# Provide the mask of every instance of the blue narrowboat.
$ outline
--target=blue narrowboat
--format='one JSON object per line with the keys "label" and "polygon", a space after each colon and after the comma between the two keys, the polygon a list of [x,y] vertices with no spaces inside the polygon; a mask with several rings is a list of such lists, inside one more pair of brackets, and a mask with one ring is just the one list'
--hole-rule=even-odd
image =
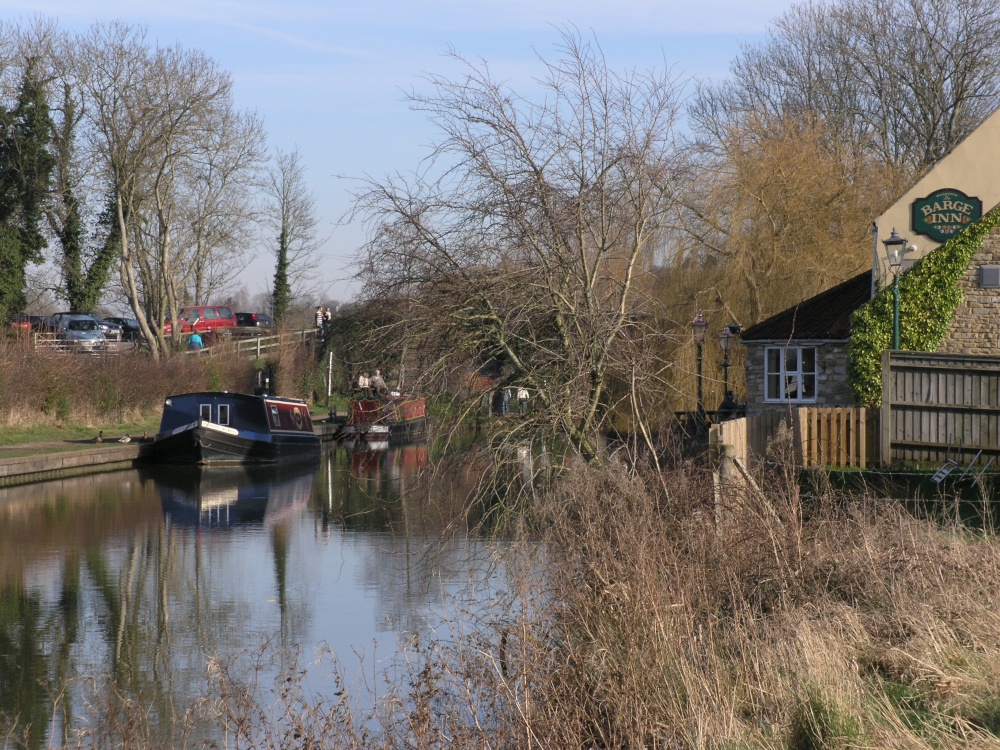
{"label": "blue narrowboat", "polygon": [[202,464],[269,463],[316,458],[320,455],[320,438],[314,431],[307,404],[300,400],[261,395],[224,392],[198,392],[169,396],[165,400],[159,431],[151,447],[152,458],[157,461]]}

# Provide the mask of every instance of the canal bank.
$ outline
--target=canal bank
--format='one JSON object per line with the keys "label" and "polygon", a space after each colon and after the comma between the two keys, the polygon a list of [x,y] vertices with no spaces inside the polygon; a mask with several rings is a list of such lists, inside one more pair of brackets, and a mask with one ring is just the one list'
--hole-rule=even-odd
{"label": "canal bank", "polygon": [[[28,444],[12,446],[0,451],[0,488],[100,472],[131,468],[148,457],[152,441],[134,440],[125,444],[114,442],[78,444],[71,441]],[[340,430],[340,424],[323,422],[314,424],[315,432],[325,441],[334,439]],[[16,453],[21,455],[3,455]]]}

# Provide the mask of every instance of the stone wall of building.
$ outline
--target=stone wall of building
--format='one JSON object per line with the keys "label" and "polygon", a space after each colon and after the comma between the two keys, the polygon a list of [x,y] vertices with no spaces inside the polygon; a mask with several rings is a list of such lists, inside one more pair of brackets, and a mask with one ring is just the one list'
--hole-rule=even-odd
{"label": "stone wall of building", "polygon": [[[847,407],[856,406],[853,392],[847,382],[847,369],[848,355],[845,341],[817,345],[817,400],[813,403],[804,403],[794,402],[795,406]],[[765,345],[754,342],[746,342],[747,353],[746,364],[747,412],[749,416],[766,413],[788,411],[789,403],[764,403],[764,355]]]}
{"label": "stone wall of building", "polygon": [[[983,355],[1000,355],[1000,288],[982,288],[980,281],[980,267],[984,265],[1000,265],[1000,235],[994,230],[985,240],[982,247],[973,257],[959,285],[965,295],[964,301],[958,306],[950,323],[948,333],[938,350],[943,353]],[[905,327],[905,318],[900,324]]]}

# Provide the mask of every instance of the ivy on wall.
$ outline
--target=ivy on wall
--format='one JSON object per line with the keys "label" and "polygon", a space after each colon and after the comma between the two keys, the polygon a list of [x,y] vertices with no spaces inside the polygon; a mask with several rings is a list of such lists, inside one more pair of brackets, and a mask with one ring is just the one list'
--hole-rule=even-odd
{"label": "ivy on wall", "polygon": [[[995,226],[1000,225],[1000,209],[996,209],[918,261],[899,277],[900,317],[900,346],[902,350],[934,352],[945,338],[954,311],[965,297],[957,282],[965,275],[972,257],[981,247],[985,238]],[[849,358],[847,376],[859,406],[876,407],[882,403],[881,356],[883,351],[891,346],[893,321],[893,293],[890,285],[878,291],[871,301],[854,312],[851,319],[851,335],[848,345]]]}

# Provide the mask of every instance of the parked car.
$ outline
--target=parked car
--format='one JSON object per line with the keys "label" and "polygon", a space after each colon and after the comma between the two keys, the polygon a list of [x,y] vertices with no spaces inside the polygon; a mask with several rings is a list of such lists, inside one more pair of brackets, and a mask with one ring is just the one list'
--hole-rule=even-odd
{"label": "parked car", "polygon": [[[179,317],[182,332],[214,333],[218,331],[236,327],[237,323],[235,313],[227,306],[189,306],[180,310]],[[173,324],[169,318],[163,324],[164,334],[168,335],[172,333]]]}
{"label": "parked car", "polygon": [[58,330],[62,320],[66,317],[75,316],[84,316],[89,317],[97,322],[107,341],[122,341],[122,327],[119,325],[110,321],[99,314],[91,312],[74,312],[61,312],[55,313],[52,318]]}
{"label": "parked car", "polygon": [[51,317],[46,315],[27,315],[28,319],[32,326],[32,331],[38,333],[49,333],[54,331],[54,325]]}
{"label": "parked car", "polygon": [[142,339],[142,334],[141,329],[137,320],[131,318],[117,317],[110,317],[106,319],[120,326],[122,330],[122,340],[133,342],[138,341]]}
{"label": "parked car", "polygon": [[90,317],[94,318],[97,322],[102,332],[108,341],[114,341],[118,342],[123,340],[123,327],[119,324],[101,316],[93,313],[89,313]]}
{"label": "parked car", "polygon": [[16,314],[11,316],[10,323],[10,328],[15,332],[24,333],[32,330],[33,327],[28,315],[22,314]]}
{"label": "parked car", "polygon": [[250,335],[271,335],[277,333],[277,327],[275,322],[271,316],[265,313],[236,312],[237,326],[241,328],[254,329],[247,334]]}
{"label": "parked car", "polygon": [[64,348],[74,351],[97,353],[101,352],[106,348],[107,340],[98,323],[94,318],[86,315],[69,314],[60,316],[57,325],[58,338]]}

